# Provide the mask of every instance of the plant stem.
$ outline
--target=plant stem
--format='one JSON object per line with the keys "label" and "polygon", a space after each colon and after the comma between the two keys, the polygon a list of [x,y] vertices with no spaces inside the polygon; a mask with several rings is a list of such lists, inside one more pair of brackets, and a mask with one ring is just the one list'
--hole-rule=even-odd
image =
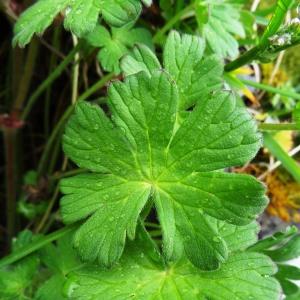
{"label": "plant stem", "polygon": [[260,45],[263,47],[267,45],[269,37],[273,36],[277,32],[284,20],[286,14],[291,7],[294,1],[295,0],[278,0],[276,6],[275,11],[269,23],[260,40]]}
{"label": "plant stem", "polygon": [[279,124],[261,123],[263,124],[259,124],[259,129],[265,131],[283,131],[300,130],[300,126],[297,124],[295,123]]}
{"label": "plant stem", "polygon": [[60,180],[60,179],[76,175],[89,172],[87,169],[76,169],[69,171],[65,172],[61,172],[57,174],[52,176],[51,179],[54,180]]}
{"label": "plant stem", "polygon": [[68,119],[71,115],[74,109],[73,105],[68,107],[68,108],[58,122],[52,132],[47,142],[41,158],[38,166],[37,173],[38,171],[38,176],[41,176],[45,169],[45,167],[47,163],[49,155],[52,149],[53,144],[59,133]]}
{"label": "plant stem", "polygon": [[273,155],[279,160],[283,163],[282,164],[286,169],[294,178],[299,184],[300,182],[300,167],[296,161],[291,157],[289,156],[269,133],[264,133],[264,144],[265,146],[271,153]]}
{"label": "plant stem", "polygon": [[235,60],[229,63],[225,67],[225,72],[229,72],[239,68],[242,66],[247,64],[256,59],[259,52],[265,50],[269,43],[269,38],[277,32],[281,25],[284,21],[285,16],[287,12],[290,8],[294,1],[292,0],[278,0],[276,6],[275,11],[267,27],[262,36],[258,45],[251,49]]}
{"label": "plant stem", "polygon": [[259,46],[257,46],[253,48],[246,52],[242,55],[233,61],[225,65],[225,69],[224,67],[225,72],[230,72],[239,68],[247,64],[255,59],[260,50]]}
{"label": "plant stem", "polygon": [[[76,61],[79,61],[80,57],[78,52],[77,52],[74,57],[74,62],[72,80],[72,94],[71,103],[74,105],[78,97],[78,90],[79,72],[79,64],[76,63]],[[78,44],[78,40],[77,38],[73,33],[72,36],[74,46],[75,48]]]}
{"label": "plant stem", "polygon": [[86,90],[82,95],[80,95],[77,101],[79,101],[86,100],[87,98],[98,90],[102,88],[105,84],[115,76],[113,73],[110,73],[104,76],[98,81],[93,85]]}
{"label": "plant stem", "polygon": [[283,95],[282,96],[290,97],[297,100],[300,100],[300,94],[291,91],[285,90],[278,88],[273,87],[265,84],[255,82],[255,81],[243,79],[240,79],[241,82],[245,84],[271,93]]}
{"label": "plant stem", "polygon": [[41,232],[41,231],[45,225],[48,218],[51,213],[52,210],[56,200],[59,194],[59,185],[57,185],[55,189],[54,193],[48,205],[47,209],[40,222],[36,228],[35,232],[37,233]]}
{"label": "plant stem", "polygon": [[6,163],[6,209],[7,239],[9,246],[12,238],[15,234],[16,228],[16,200],[17,194],[16,181],[17,183],[16,172],[15,150],[16,128],[4,128],[3,132],[4,132],[5,157]]}
{"label": "plant stem", "polygon": [[7,256],[0,260],[0,268],[4,268],[3,267],[16,262],[17,261],[29,255],[43,247],[48,244],[62,237],[73,230],[78,225],[76,224],[71,224],[73,225],[69,225],[46,236],[41,237],[34,241],[28,245],[27,245],[15,252]]}
{"label": "plant stem", "polygon": [[39,44],[37,40],[37,39],[34,38],[30,44],[28,51],[28,53],[26,59],[26,63],[22,73],[23,74],[20,80],[19,86],[18,89],[18,94],[15,101],[14,102],[14,110],[19,111],[23,108],[23,104],[27,96],[31,81],[38,51]]}
{"label": "plant stem", "polygon": [[35,102],[39,97],[47,88],[64,70],[68,65],[72,62],[75,55],[80,49],[81,47],[81,43],[78,43],[78,45],[72,49],[72,50],[66,57],[55,69],[41,84],[31,96],[28,100],[27,104],[21,116],[24,121],[28,116]]}
{"label": "plant stem", "polygon": [[[51,98],[52,92],[51,85],[49,85],[46,90],[45,99],[44,121],[44,123],[45,135],[47,139],[50,133],[50,114]],[[60,49],[60,40],[62,28],[61,26],[54,28],[54,32],[51,44],[55,49]],[[52,73],[53,69],[56,67],[58,59],[56,54],[52,52],[51,55],[49,65],[49,73]]]}
{"label": "plant stem", "polygon": [[178,22],[187,14],[192,11],[193,11],[195,3],[193,1],[191,4],[187,6],[182,10],[180,11],[174,16],[159,30],[156,33],[153,37],[153,42],[156,43],[161,43],[161,40],[164,34],[170,29]]}

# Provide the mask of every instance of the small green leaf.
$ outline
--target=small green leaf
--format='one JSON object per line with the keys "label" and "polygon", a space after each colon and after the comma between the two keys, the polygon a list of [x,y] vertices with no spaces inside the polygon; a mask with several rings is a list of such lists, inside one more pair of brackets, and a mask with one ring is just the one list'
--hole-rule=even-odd
{"label": "small green leaf", "polygon": [[130,26],[125,26],[121,28],[112,28],[111,33],[103,26],[98,25],[86,38],[89,44],[93,46],[101,49],[98,54],[98,58],[104,70],[111,72],[113,71],[116,74],[120,73],[119,61],[124,55],[128,53],[128,49],[132,47],[137,43],[142,43],[148,45],[151,49],[153,46],[150,32],[143,28],[133,28]]}
{"label": "small green leaf", "polygon": [[42,284],[36,292],[34,300],[54,300],[52,299],[58,300],[62,300],[66,299],[63,294],[63,287],[66,279],[63,275],[57,274],[51,277]]}
{"label": "small green leaf", "polygon": [[15,26],[13,44],[18,45],[23,47],[30,42],[31,39],[34,34],[42,35],[46,29],[50,26],[54,19],[59,13],[63,13],[65,17],[64,26],[78,36],[81,37],[92,31],[95,27],[98,21],[99,14],[102,14],[106,22],[114,26],[122,26],[136,20],[141,11],[141,5],[140,0],[39,0],[22,13]]}
{"label": "small green leaf", "polygon": [[63,292],[63,286],[66,279],[67,274],[78,268],[82,265],[72,246],[73,231],[57,240],[56,246],[53,244],[49,244],[47,245],[39,251],[41,261],[47,268],[48,273],[50,273],[50,277],[45,280],[39,287],[35,295],[35,300],[61,300],[65,299]]}
{"label": "small green leaf", "polygon": [[264,253],[271,257],[274,261],[278,262],[282,262],[297,258],[300,256],[300,235],[297,235],[293,237],[285,244],[276,249],[272,250],[268,250],[264,251]]}
{"label": "small green leaf", "polygon": [[197,0],[196,3],[199,7],[196,4],[196,18],[203,36],[212,52],[223,58],[235,58],[239,53],[238,49],[239,45],[235,36],[245,37],[245,32],[242,23],[239,21],[240,17],[239,6],[225,0],[219,1],[206,1],[207,8],[206,13],[201,0]]}
{"label": "small green leaf", "polygon": [[298,286],[292,281],[295,280],[300,280],[300,270],[298,267],[291,265],[278,264],[278,271],[275,276],[276,278],[280,283],[286,296],[289,295],[297,294],[300,290]]}
{"label": "small green leaf", "polygon": [[[39,261],[38,257],[35,255],[30,255],[13,265],[8,266],[0,269],[0,299],[7,300],[13,300],[11,299],[22,300],[31,299],[33,287],[33,282],[36,277],[38,273]],[[32,241],[32,233],[27,230],[20,232],[17,238],[14,242],[13,248],[13,252],[16,252],[23,247],[30,244]]]}
{"label": "small green leaf", "polygon": [[130,22],[135,22],[140,13],[142,8],[142,7],[140,3],[142,1],[138,0],[103,0],[103,3],[102,14],[105,21],[112,26],[115,26],[120,27]]}

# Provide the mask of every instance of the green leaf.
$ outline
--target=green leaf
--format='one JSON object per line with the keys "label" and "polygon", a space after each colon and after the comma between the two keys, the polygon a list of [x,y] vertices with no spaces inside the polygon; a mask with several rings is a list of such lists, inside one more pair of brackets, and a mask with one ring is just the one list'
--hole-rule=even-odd
{"label": "green leaf", "polygon": [[282,287],[286,299],[298,299],[300,288],[292,281],[296,280],[300,280],[300,270],[298,267],[287,264],[294,263],[290,260],[294,259],[299,258],[300,252],[300,236],[297,228],[293,226],[294,227],[289,227],[283,232],[278,232],[271,236],[259,241],[254,245],[247,250],[250,251],[258,251],[264,254],[269,256],[273,261],[277,263],[278,271],[275,276],[280,283]]}
{"label": "green leaf", "polygon": [[231,256],[225,264],[219,270],[208,272],[203,272],[191,265],[188,261],[184,259],[177,263],[166,267],[158,266],[149,254],[145,246],[133,247],[132,244],[117,266],[109,270],[102,270],[95,266],[88,267],[75,272],[70,276],[65,286],[66,292],[69,299],[77,300],[96,299],[113,299],[117,300],[132,299],[142,300],[155,299],[167,300],[172,299],[192,300],[201,299],[221,300],[228,299],[241,299],[278,300],[280,293],[280,287],[278,283],[274,278],[270,277],[276,270],[270,259],[261,254],[255,253],[238,253]]}
{"label": "green leaf", "polygon": [[205,14],[202,14],[204,10],[202,0],[197,0],[195,12],[196,14],[196,18],[203,36],[212,52],[223,58],[235,58],[239,53],[238,49],[239,45],[235,36],[245,37],[245,32],[242,24],[239,19],[240,19],[239,5],[235,5],[229,1],[212,1],[214,0],[207,1],[208,8]]}
{"label": "green leaf", "polygon": [[100,14],[102,14],[106,22],[114,26],[122,26],[128,23],[136,20],[141,11],[141,5],[140,0],[39,0],[22,13],[15,26],[13,44],[18,45],[23,47],[28,44],[34,34],[42,35],[51,24],[56,16],[60,13],[64,14],[65,18],[64,24],[66,28],[70,30],[75,34],[80,37],[84,36],[95,28]]}
{"label": "green leaf", "polygon": [[[30,255],[13,265],[8,266],[0,269],[0,299],[7,300],[25,300],[30,298],[32,294],[33,285],[33,281],[37,274],[39,263],[39,258],[35,255]],[[25,230],[19,234],[16,240],[13,245],[13,252],[16,252],[23,247],[30,244],[32,240],[32,232]]]}
{"label": "green leaf", "polygon": [[[115,26],[120,27],[130,22],[134,22],[137,18],[139,15],[141,11],[141,7],[140,0],[113,0],[115,1],[108,0],[104,0],[103,3],[102,14],[105,21],[112,26]],[[148,6],[151,3],[147,3]]]}
{"label": "green leaf", "polygon": [[93,46],[101,49],[98,54],[98,58],[104,70],[111,72],[113,71],[116,74],[120,73],[119,61],[124,55],[128,53],[128,49],[132,47],[137,43],[142,43],[148,45],[151,49],[153,46],[150,32],[143,28],[133,28],[130,26],[125,26],[121,28],[112,28],[111,33],[103,26],[98,25],[86,38],[89,44]]}
{"label": "green leaf", "polygon": [[293,111],[293,120],[297,125],[300,129],[300,103],[297,103],[296,106]]}
{"label": "green leaf", "polygon": [[65,299],[63,292],[63,286],[66,279],[67,274],[80,267],[82,264],[79,259],[71,245],[72,243],[73,231],[58,240],[56,245],[50,243],[39,251],[41,261],[47,268],[47,270],[50,275],[39,287],[35,295],[35,300],[61,300]]}
{"label": "green leaf", "polygon": [[64,221],[68,223],[87,219],[77,232],[75,238],[75,246],[85,260],[97,260],[102,264],[111,265],[122,255],[126,236],[134,238],[137,219],[151,193],[163,229],[165,257],[172,259],[176,243],[176,236],[180,236],[186,253],[191,261],[197,266],[204,269],[216,269],[227,258],[227,249],[225,241],[205,218],[206,215],[238,225],[249,224],[263,209],[267,203],[262,185],[251,176],[222,173],[220,169],[245,163],[255,155],[261,144],[261,136],[257,132],[255,123],[244,108],[238,108],[233,94],[229,92],[221,92],[204,96],[198,100],[195,108],[189,112],[180,127],[175,119],[179,109],[179,96],[177,84],[163,71],[153,71],[151,77],[143,72],[129,77],[123,82],[114,82],[109,89],[109,104],[112,114],[111,121],[99,107],[81,102],[77,106],[76,110],[67,127],[63,142],[65,152],[75,163],[96,173],[63,179],[61,183],[63,193],[68,194],[61,199],[62,214]]}
{"label": "green leaf", "polygon": [[225,241],[230,252],[235,252],[247,249],[249,246],[254,244],[257,240],[257,236],[260,229],[259,225],[255,222],[242,226],[238,226],[226,223],[222,221],[218,220],[213,220],[211,217],[209,220],[211,224],[215,224],[216,229]]}
{"label": "green leaf", "polygon": [[[218,90],[222,87],[222,80],[223,66],[220,60],[215,56],[202,57],[205,47],[203,39],[195,36],[184,34],[181,37],[176,31],[172,31],[169,35],[163,53],[163,62],[164,68],[171,76],[178,86],[179,96],[180,108],[186,109],[194,105],[198,99],[213,91]],[[143,71],[147,72],[149,75],[154,71],[161,68],[160,64],[155,56],[150,50],[143,46],[139,45],[134,49],[132,54],[125,56],[121,63],[122,71],[128,76]]]}
{"label": "green leaf", "polygon": [[282,287],[285,294],[286,295],[291,295],[295,294],[300,291],[299,287],[291,280],[300,280],[300,270],[298,267],[291,265],[278,264],[278,271],[275,276],[280,283]]}
{"label": "green leaf", "polygon": [[277,232],[273,235],[272,235],[260,240],[248,249],[251,251],[259,252],[263,252],[263,251],[274,247],[278,247],[278,245],[286,244],[289,240],[297,235],[298,231],[297,227],[295,226],[290,226],[285,229],[285,230],[281,232]]}
{"label": "green leaf", "polygon": [[63,275],[57,274],[51,277],[40,286],[35,295],[35,296],[34,300],[54,300],[52,299],[58,300],[62,300],[66,299],[63,294],[63,289],[66,278]]}
{"label": "green leaf", "polygon": [[271,257],[274,261],[278,262],[282,262],[297,258],[300,256],[300,235],[295,235],[297,236],[292,237],[288,242],[283,245],[281,245],[277,248],[273,250],[265,250],[264,253]]}

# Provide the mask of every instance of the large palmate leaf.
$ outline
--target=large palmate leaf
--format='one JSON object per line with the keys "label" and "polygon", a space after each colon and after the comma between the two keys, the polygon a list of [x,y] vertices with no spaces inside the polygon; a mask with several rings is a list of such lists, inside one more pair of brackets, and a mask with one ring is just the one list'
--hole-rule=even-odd
{"label": "large palmate leaf", "polygon": [[[66,28],[70,30],[79,37],[83,36],[94,29],[97,23],[100,13],[108,24],[115,26],[121,26],[135,20],[141,12],[141,0],[38,0],[35,4],[28,8],[20,17],[15,26],[15,36],[13,42],[16,45],[25,46],[31,39],[34,34],[42,34],[53,21],[56,16],[60,13],[64,13],[65,19],[64,23]],[[149,0],[145,3],[148,4]]]}
{"label": "large palmate leaf", "polygon": [[[261,144],[261,136],[257,133],[255,123],[245,109],[237,107],[235,97],[231,92],[199,93],[194,110],[185,111],[185,116],[179,125],[177,115],[182,109],[180,105],[181,96],[180,87],[164,70],[150,72],[142,72],[127,77],[125,82],[114,82],[109,89],[109,104],[112,114],[110,120],[98,106],[82,102],[77,105],[75,113],[68,123],[63,142],[65,152],[76,164],[93,172],[62,180],[61,185],[62,192],[66,194],[61,200],[62,217],[67,224],[86,219],[75,235],[75,246],[84,260],[98,260],[101,264],[110,265],[121,256],[127,236],[134,239],[137,220],[149,198],[153,200],[163,232],[163,247],[165,256],[169,259],[175,259],[179,238],[189,259],[197,266],[204,269],[216,269],[226,260],[228,253],[226,242],[218,232],[214,223],[207,216],[237,225],[249,224],[263,209],[267,202],[264,193],[264,187],[251,176],[226,173],[219,171],[224,168],[243,164],[255,155]],[[173,69],[170,60],[169,70]],[[205,86],[200,80],[199,85]],[[179,50],[176,55],[181,56]]]}
{"label": "large palmate leaf", "polygon": [[238,49],[239,45],[236,39],[237,36],[244,37],[245,35],[243,24],[239,21],[240,17],[239,5],[235,4],[236,1],[226,0],[210,0],[206,1],[200,0],[196,0],[195,9],[196,18],[202,35],[208,43],[209,47],[214,53],[223,58],[235,58],[239,53]]}
{"label": "large palmate leaf", "polygon": [[126,26],[119,28],[112,28],[110,33],[104,26],[98,25],[86,38],[89,44],[93,46],[101,49],[98,53],[97,57],[102,66],[104,70],[118,74],[120,73],[119,62],[120,58],[127,54],[129,50],[128,49],[132,47],[137,43],[141,43],[145,44],[151,48],[153,48],[152,39],[151,33],[147,30],[143,28],[132,28],[132,25]]}
{"label": "large palmate leaf", "polygon": [[143,71],[150,75],[154,71],[164,68],[172,77],[178,87],[179,97],[179,105],[180,109],[186,109],[194,105],[198,99],[205,95],[221,88],[222,84],[222,80],[223,66],[220,60],[215,56],[202,57],[205,47],[205,41],[199,37],[185,34],[181,36],[176,32],[172,31],[169,36],[166,43],[163,54],[163,67],[160,63],[153,52],[144,45],[137,45],[130,54],[125,56],[122,60],[121,67],[125,75],[128,76]]}
{"label": "large palmate leaf", "polygon": [[275,300],[279,299],[280,287],[277,281],[269,276],[274,274],[276,269],[270,259],[259,253],[237,253],[230,256],[228,260],[219,270],[208,272],[201,271],[193,266],[185,259],[173,265],[165,266],[159,261],[159,256],[144,241],[137,246],[130,245],[118,265],[110,270],[101,270],[97,267],[93,266],[76,271],[71,275],[65,286],[66,291],[69,299],[78,300],[105,299],[125,300],[129,299],[144,300],[156,299],[167,300],[173,299],[192,300],[229,300],[233,299],[242,300]]}

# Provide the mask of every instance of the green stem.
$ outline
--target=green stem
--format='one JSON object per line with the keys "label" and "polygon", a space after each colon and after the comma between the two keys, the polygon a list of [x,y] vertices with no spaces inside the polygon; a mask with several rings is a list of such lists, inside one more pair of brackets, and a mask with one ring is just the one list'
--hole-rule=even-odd
{"label": "green stem", "polygon": [[[79,74],[79,64],[76,64],[76,61],[79,61],[80,59],[79,53],[76,53],[74,57],[74,62],[72,80],[72,96],[71,103],[74,105],[78,97],[78,92]],[[78,40],[77,37],[73,34],[72,33],[73,43],[75,48],[78,44]]]}
{"label": "green stem", "polygon": [[246,52],[235,60],[225,65],[225,69],[224,67],[225,72],[230,72],[239,68],[243,66],[256,59],[257,55],[260,51],[260,47],[258,46],[255,47]]}
{"label": "green stem", "polygon": [[36,57],[38,52],[39,43],[38,43],[37,39],[33,39],[29,46],[28,53],[26,59],[26,63],[24,69],[22,73],[23,74],[20,80],[20,83],[18,89],[18,94],[16,100],[14,101],[14,105],[13,109],[16,111],[20,111],[27,96],[31,81],[36,61]]}
{"label": "green stem", "polygon": [[298,124],[294,123],[283,124],[279,124],[261,123],[263,124],[259,124],[259,129],[265,131],[281,131],[288,130],[286,131],[295,130],[300,130],[300,128]]}
{"label": "green stem", "polygon": [[161,43],[162,38],[165,33],[170,29],[185,16],[185,15],[194,10],[194,2],[191,3],[191,4],[187,6],[182,10],[180,11],[174,16],[159,30],[156,33],[153,37],[153,42],[156,43]]}
{"label": "green stem", "polygon": [[[52,150],[53,145],[59,133],[62,129],[64,125],[71,115],[74,109],[74,105],[72,105],[66,110],[53,130],[47,142],[38,166],[38,173],[40,177],[44,171],[50,154]],[[81,101],[86,99],[95,92],[99,89],[101,89],[109,80],[113,78],[114,74],[111,73],[104,76],[97,82],[87,90],[80,96],[79,97],[77,101]]]}
{"label": "green stem", "polygon": [[28,100],[27,104],[22,114],[22,119],[25,120],[28,116],[35,102],[40,96],[55,79],[60,76],[60,75],[65,69],[73,60],[74,57],[81,47],[81,43],[78,43],[78,45],[72,49],[72,50],[65,58],[56,68],[42,83],[31,96]]}
{"label": "green stem", "polygon": [[260,46],[264,47],[269,44],[268,43],[268,39],[276,33],[284,21],[285,16],[287,12],[291,7],[293,4],[294,0],[278,0],[276,6],[275,11],[269,23],[260,40]]}
{"label": "green stem", "polygon": [[[50,133],[50,114],[51,98],[52,92],[51,85],[49,85],[46,90],[45,100],[44,121],[45,137],[46,135],[47,139]],[[62,30],[61,26],[55,28],[53,36],[51,45],[56,49],[60,49],[60,39]],[[57,65],[57,60],[58,62],[57,56],[53,51],[51,54],[49,66],[49,75],[54,70]]]}
{"label": "green stem", "polygon": [[287,12],[290,8],[294,1],[295,0],[278,0],[275,11],[267,27],[262,36],[258,45],[251,49],[241,56],[235,60],[229,63],[225,67],[225,72],[229,72],[239,68],[251,62],[257,58],[259,52],[263,52],[269,44],[269,38],[275,34],[278,30],[283,22],[284,22],[284,18]]}
{"label": "green stem", "polygon": [[54,241],[59,239],[65,235],[73,230],[77,225],[78,224],[73,224],[67,226],[48,235],[39,238],[28,245],[27,245],[15,252],[7,256],[0,260],[0,268],[2,268],[19,260],[29,255],[43,247],[48,244]]}
{"label": "green stem", "polygon": [[299,184],[300,182],[300,167],[296,161],[288,155],[276,141],[269,133],[264,133],[264,144],[265,146],[271,153],[273,155],[281,162],[283,166],[294,178]]}
{"label": "green stem", "polygon": [[53,144],[57,137],[59,133],[68,119],[71,115],[74,109],[74,105],[70,106],[69,106],[67,110],[66,110],[53,130],[47,142],[41,158],[38,167],[38,174],[40,177],[44,171],[50,154],[52,149]]}
{"label": "green stem", "polygon": [[82,95],[80,95],[77,101],[79,101],[86,100],[89,96],[93,94],[98,90],[102,88],[105,84],[115,76],[113,73],[110,73],[104,76],[98,81],[93,85],[86,90]]}
{"label": "green stem", "polygon": [[6,221],[7,237],[8,245],[10,245],[12,239],[15,234],[16,230],[16,209],[17,187],[17,171],[16,173],[15,144],[17,130],[13,128],[4,128],[4,138],[6,165],[6,169],[5,167],[6,173]]}
{"label": "green stem", "polygon": [[57,174],[52,176],[51,179],[56,180],[60,180],[60,179],[76,175],[89,172],[87,169],[76,169],[69,171],[65,172],[61,172]]}
{"label": "green stem", "polygon": [[300,94],[286,90],[280,89],[282,88],[277,88],[264,84],[255,82],[255,81],[243,79],[240,79],[241,82],[249,86],[263,90],[271,93],[283,95],[282,96],[290,97],[296,100],[300,100]]}
{"label": "green stem", "polygon": [[59,185],[56,186],[58,187],[56,187],[53,195],[49,203],[45,213],[42,218],[40,222],[36,228],[36,231],[34,232],[38,233],[41,232],[45,225],[50,215],[55,203],[57,198],[59,194]]}

